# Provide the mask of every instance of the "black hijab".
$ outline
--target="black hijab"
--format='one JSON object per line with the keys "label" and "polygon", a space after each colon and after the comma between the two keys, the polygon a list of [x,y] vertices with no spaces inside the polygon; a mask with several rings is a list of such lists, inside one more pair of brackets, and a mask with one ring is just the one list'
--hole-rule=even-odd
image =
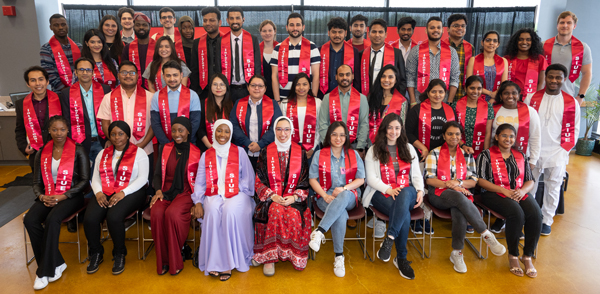
{"label": "black hijab", "polygon": [[171,201],[178,195],[183,192],[184,188],[184,184],[186,173],[187,164],[189,157],[190,145],[190,141],[192,129],[190,120],[188,118],[180,116],[172,120],[172,126],[179,124],[185,127],[188,131],[188,137],[186,142],[179,143],[173,142],[175,147],[177,162],[173,179],[171,187],[168,191],[163,191],[164,200]]}
{"label": "black hijab", "polygon": [[110,134],[112,130],[116,127],[120,129],[126,134],[128,138],[127,143],[124,148],[122,152],[122,154],[119,158],[114,169],[115,171],[119,168],[121,161],[124,156],[123,156],[129,147],[130,145],[131,130],[129,126],[126,122],[122,121],[114,121],[109,125],[107,137],[110,138]]}

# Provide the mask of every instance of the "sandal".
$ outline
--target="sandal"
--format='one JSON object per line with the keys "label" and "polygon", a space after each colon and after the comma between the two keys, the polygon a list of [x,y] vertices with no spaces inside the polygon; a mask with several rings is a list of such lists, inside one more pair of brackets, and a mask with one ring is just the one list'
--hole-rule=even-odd
{"label": "sandal", "polygon": [[169,266],[167,265],[163,265],[162,268],[162,270],[160,274],[158,275],[162,275],[161,276],[166,274],[169,270]]}
{"label": "sandal", "polygon": [[175,274],[170,274],[173,276],[175,276],[179,274],[182,270],[183,269],[178,269],[180,270],[177,270]]}
{"label": "sandal", "polygon": [[[509,264],[511,264],[510,270],[509,271],[515,275],[519,277],[523,277],[524,274],[522,269],[519,265],[519,261],[518,263],[519,258],[515,256],[513,256],[509,254]],[[512,265],[513,261],[516,261],[516,266],[514,266]]]}
{"label": "sandal", "polygon": [[220,275],[220,273],[215,271],[211,271],[210,273],[209,271],[209,276],[214,277],[219,277]]}
{"label": "sandal", "polygon": [[[537,271],[533,266],[533,265],[531,261],[531,257],[527,257],[523,256],[522,257],[518,259],[522,262],[525,267],[525,275],[526,275],[531,278],[533,278],[537,277]],[[525,261],[529,261],[529,262],[531,265],[531,267],[528,266],[525,262]]]}
{"label": "sandal", "polygon": [[220,276],[220,281],[224,282],[230,279],[231,277],[231,273],[221,273]]}

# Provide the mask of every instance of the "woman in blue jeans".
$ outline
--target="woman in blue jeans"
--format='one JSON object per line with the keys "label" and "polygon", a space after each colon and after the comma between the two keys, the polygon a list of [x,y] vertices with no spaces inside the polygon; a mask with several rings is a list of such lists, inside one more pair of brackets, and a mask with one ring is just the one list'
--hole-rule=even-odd
{"label": "woman in blue jeans", "polygon": [[345,123],[340,120],[330,125],[323,142],[323,148],[315,152],[309,171],[309,183],[317,195],[316,205],[324,211],[324,215],[318,227],[311,233],[309,245],[315,252],[319,251],[321,244],[325,243],[324,233],[331,229],[333,238],[335,258],[334,263],[334,274],[339,277],[344,277],[345,273],[343,246],[348,216],[347,211],[351,210],[358,204],[360,193],[359,187],[363,185],[365,176],[364,165],[358,153],[350,147],[349,133]]}
{"label": "woman in blue jeans", "polygon": [[387,235],[381,245],[381,249],[377,253],[377,257],[386,263],[390,260],[392,245],[396,244],[397,257],[393,261],[401,276],[407,279],[414,279],[414,272],[406,258],[408,252],[406,248],[410,225],[410,211],[421,205],[424,193],[424,187],[422,173],[420,169],[418,156],[413,147],[409,144],[399,116],[395,112],[385,116],[378,129],[374,144],[368,151],[365,160],[367,175],[367,186],[362,202],[364,207],[372,206],[389,217],[390,225]]}

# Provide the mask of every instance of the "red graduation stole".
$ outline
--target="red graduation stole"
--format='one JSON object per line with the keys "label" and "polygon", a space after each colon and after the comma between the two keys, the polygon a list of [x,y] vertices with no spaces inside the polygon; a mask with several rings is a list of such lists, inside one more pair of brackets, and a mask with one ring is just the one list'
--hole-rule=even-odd
{"label": "red graduation stole", "polygon": [[[320,89],[322,93],[326,94],[329,86],[329,67],[330,51],[331,41],[327,41],[321,48],[321,59],[320,82]],[[350,66],[354,73],[354,51],[352,45],[345,40],[342,45],[344,52],[342,64],[345,64]]]}
{"label": "red graduation stole", "polygon": [[[225,173],[226,177],[225,182],[225,198],[231,198],[235,196],[239,193],[239,155],[237,146],[231,143],[226,167],[221,167],[226,169]],[[205,158],[206,184],[205,196],[213,196],[218,194],[218,181],[217,160],[215,148],[211,148],[206,151]]]}
{"label": "red graduation stole", "polygon": [[[477,101],[476,119],[473,132],[473,141],[471,145],[474,150],[474,157],[476,158],[483,150],[486,132],[487,119],[488,115],[488,104],[483,97],[479,97]],[[456,108],[457,122],[462,125],[463,129],[465,128],[465,122],[467,109],[467,105],[468,97],[466,96],[457,101]],[[463,141],[467,142],[466,141],[465,133],[463,131],[462,137]]]}
{"label": "red graduation stole", "polygon": [[[281,87],[285,87],[288,82],[289,47],[290,45],[288,37],[280,44],[278,58],[278,72],[279,82]],[[309,40],[303,37],[302,36],[301,43],[301,47],[299,59],[299,64],[298,73],[305,73],[310,76],[311,54],[311,45]]]}
{"label": "red graduation stole", "polygon": [[[419,49],[417,75],[417,90],[421,93],[425,92],[429,84],[430,78],[430,57],[429,42],[424,42],[419,45]],[[440,42],[440,56],[439,77],[446,85],[449,90],[449,84],[451,68],[451,50],[449,45],[445,42]]]}
{"label": "red graduation stole", "polygon": [[[169,140],[172,140],[171,129],[171,122],[169,105],[168,94],[169,87],[165,87],[159,92],[158,99],[159,114],[161,122],[161,125],[165,134]],[[190,97],[191,93],[189,88],[188,88],[181,84],[181,89],[179,97],[178,108],[177,113],[177,117],[183,116],[189,118],[190,114]]]}
{"label": "red graduation stole", "polygon": [[[262,120],[263,122],[260,137],[262,137],[269,128],[272,122],[274,114],[274,110],[272,100],[268,96],[264,95],[262,99]],[[236,110],[238,122],[245,135],[249,137],[248,132],[246,129],[246,124],[245,120],[248,107],[249,109],[249,95],[239,100]]]}
{"label": "red graduation stole", "polygon": [[[370,79],[371,77],[369,76],[371,59],[370,60],[371,47],[365,47],[365,51],[364,49],[361,60],[361,72],[362,78],[361,93],[367,96],[369,92],[371,82]],[[395,54],[394,49],[390,44],[385,43],[383,48],[384,48],[383,64],[382,68],[386,65],[395,65]],[[373,79],[377,79],[374,76]]]}
{"label": "red graduation stole", "polygon": [[384,110],[382,114],[378,112],[374,115],[370,113],[369,118],[369,135],[370,141],[374,143],[378,129],[383,119],[387,114],[391,113],[395,113],[400,115],[403,105],[407,99],[400,93],[396,90],[392,90],[393,92],[393,96],[389,103]]}
{"label": "red graduation stole", "polygon": [[[134,113],[133,117],[134,123],[132,136],[137,140],[141,140],[145,136],[146,126],[147,104],[146,91],[138,84],[136,89]],[[125,114],[123,104],[123,100],[120,85],[111,92],[110,103],[112,115],[112,121],[125,121]]]}
{"label": "red graduation stole", "polygon": [[283,177],[286,171],[281,171],[280,168],[277,146],[275,143],[272,143],[267,146],[267,155],[266,162],[270,188],[276,195],[285,196],[293,195],[300,178],[302,163],[302,148],[297,144],[291,144],[288,163],[290,169],[287,181],[287,186],[283,190]]}
{"label": "red graduation stole", "polygon": [[[429,150],[431,135],[431,124],[432,116],[431,101],[428,99],[420,103],[419,122],[419,139]],[[447,121],[454,121],[455,119],[454,112],[450,106],[442,102],[443,111],[444,110]]]}
{"label": "red graduation stole", "polygon": [[71,185],[73,176],[76,151],[76,145],[74,141],[68,138],[66,138],[57,173],[56,183],[54,183],[52,176],[52,157],[54,141],[50,140],[43,149],[41,156],[41,169],[42,177],[45,189],[45,195],[61,195],[71,188]]}
{"label": "red graduation stole", "polygon": [[[204,34],[199,37],[198,48],[198,56],[199,82],[201,89],[205,89],[208,83],[209,78],[208,75],[208,57],[207,42],[208,34]],[[223,42],[223,34],[219,31],[222,40]],[[221,57],[223,61],[223,52],[221,52]],[[220,48],[223,49],[223,46]],[[230,59],[225,59],[228,60]]]}
{"label": "red graduation stole", "polygon": [[[206,114],[206,107],[201,111],[205,111],[205,121],[207,133],[207,138],[211,144],[213,144],[213,140],[214,124],[218,118],[217,118],[216,114],[214,120],[209,122],[207,117]],[[222,108],[223,112],[221,117],[224,119],[228,119],[228,117],[229,113],[225,113],[223,106]],[[203,105],[207,105],[207,102],[208,98],[205,99],[205,104]]]}
{"label": "red graduation stole", "polygon": [[[304,123],[302,137],[302,148],[306,151],[311,150],[314,146],[314,142],[317,126],[317,115],[316,102],[315,98],[309,95],[307,98],[306,113],[304,119]],[[297,103],[296,99],[292,99],[294,100],[290,100],[287,106],[287,117],[291,120],[293,124],[292,141],[296,143],[300,143],[300,131],[298,115],[297,108]]]}
{"label": "red graduation stole", "polygon": [[[492,90],[492,92],[496,91],[500,85],[502,81],[502,77],[504,70],[504,65],[503,58],[495,54],[494,57],[496,72],[494,83]],[[484,59],[484,54],[479,54],[475,57],[474,64],[474,70],[473,68],[474,73],[473,74],[481,77],[483,81],[483,87],[486,88],[485,70]]]}
{"label": "red graduation stole", "polygon": [[[332,185],[331,168],[331,147],[326,147],[320,150],[319,159],[319,184],[326,193],[330,189]],[[345,175],[345,179],[346,184],[349,184],[356,179],[355,178],[358,168],[356,154],[351,148],[350,150],[342,150],[342,152],[345,152],[345,167],[340,169],[340,173]],[[358,205],[358,195],[355,189],[351,191],[355,196],[356,201]],[[317,194],[317,198],[321,196]]]}
{"label": "red graduation stole", "polygon": [[[193,144],[190,144],[190,148],[189,155],[186,168],[186,174],[188,177],[188,181],[190,185],[192,192],[194,191],[196,177],[196,173],[198,168],[199,161],[201,157],[201,153],[200,149]],[[174,147],[175,142],[170,142],[164,145],[161,160],[162,181],[161,188],[164,192],[165,188],[164,186],[165,176],[166,170],[169,157]]]}
{"label": "red graduation stole", "polygon": [[[138,43],[138,38],[134,38],[136,39],[129,44],[129,50],[128,54],[129,56],[129,60],[135,64],[137,68],[138,72],[138,84],[142,85],[141,84],[142,80],[142,74],[139,73],[142,71]],[[149,41],[147,49],[145,64],[144,68],[147,68],[153,57],[155,49],[155,40],[149,37]],[[147,87],[147,82],[146,80],[145,87]]]}
{"label": "red graduation stole", "polygon": [[[573,36],[571,38],[571,43],[572,59],[571,64],[570,73],[568,78],[572,83],[579,77],[582,65],[582,61],[584,52],[584,47],[582,42]],[[544,42],[543,48],[545,57],[549,65],[552,64],[551,61],[552,51],[555,41],[556,37],[552,37]]]}
{"label": "red graduation stole", "polygon": [[[409,186],[409,182],[410,174],[411,163],[404,162],[397,157],[395,158],[399,165],[399,172],[397,176],[395,173],[393,162],[391,155],[390,156],[387,164],[382,164],[380,161],[380,166],[381,178],[384,184],[391,186],[393,190],[394,189],[399,187],[402,188]],[[385,198],[390,197],[388,194],[384,194]]]}
{"label": "red graduation stole", "polygon": [[[71,65],[68,60],[60,42],[56,38],[55,36],[52,36],[48,42],[51,48],[59,76],[61,81],[64,85],[68,87],[72,85],[73,81],[73,73],[71,69]],[[68,37],[67,38],[72,52],[73,62],[80,58],[81,56],[80,50],[76,43]]]}
{"label": "red graduation stole", "polygon": [[[81,96],[81,91],[79,82],[77,82],[70,87],[69,97],[70,107],[71,129],[71,136],[74,141],[81,144],[86,138],[85,131],[84,113],[83,108],[84,103]],[[94,109],[94,113],[97,114],[104,95],[103,89],[100,83],[92,81],[93,99]],[[106,137],[102,130],[101,119],[96,117],[96,123],[98,135],[102,138]]]}
{"label": "red graduation stole", "polygon": [[110,86],[111,90],[115,89],[117,85],[117,81],[115,76],[114,75],[109,69],[104,61],[102,61],[103,72],[104,74],[104,78],[102,78],[102,76],[97,66],[94,67],[93,76],[93,80],[96,82],[104,84]]}
{"label": "red graduation stole", "polygon": [[114,171],[112,165],[114,150],[114,145],[112,145],[104,150],[104,151],[99,168],[99,172],[102,184],[102,191],[105,195],[110,196],[121,191],[129,185],[136,157],[138,147],[133,144],[130,144],[126,151],[121,154],[122,158],[115,177]]}
{"label": "red graduation stole", "polygon": [[[242,29],[243,38],[241,46],[242,48],[242,64],[245,82],[249,83],[250,79],[255,74],[254,54],[252,37],[250,33]],[[231,81],[232,74],[231,69],[231,65],[235,63],[234,57],[234,49],[235,44],[231,44],[231,30],[222,36],[221,43],[221,64],[222,72],[227,78],[230,83]]]}
{"label": "red graduation stole", "polygon": [[[260,50],[260,52],[261,56],[264,56],[264,42],[260,42],[259,46]],[[264,73],[263,62],[261,62],[261,75],[265,76],[264,75]],[[273,40],[273,46],[277,46],[275,45],[279,44],[277,41]],[[267,64],[269,64],[270,60],[271,59],[267,60]],[[261,57],[263,58],[265,57]]]}
{"label": "red graduation stole", "polygon": [[[452,179],[451,176],[451,167],[452,163],[450,159],[450,154],[448,145],[445,142],[441,147],[437,164],[437,175],[439,179],[444,182]],[[457,147],[456,152],[455,162],[456,168],[456,179],[466,180],[467,172],[467,164],[463,153],[461,148]],[[440,196],[442,192],[446,191],[446,188],[435,188],[435,195]],[[467,197],[472,201],[473,201],[472,195]]]}
{"label": "red graduation stole", "polygon": [[[575,143],[575,133],[575,114],[576,110],[575,99],[570,95],[563,91],[561,91],[564,103],[564,110],[562,122],[561,135],[561,147],[568,152],[574,147]],[[545,91],[545,89],[538,91],[531,97],[530,106],[539,112],[539,108],[541,104]]]}
{"label": "red graduation stole", "polygon": [[[176,26],[174,29],[174,35],[175,39],[174,43],[176,51],[177,54],[179,59],[181,59],[184,63],[186,62],[185,55],[183,49],[181,34]],[[164,35],[164,30],[159,32],[158,32],[155,37],[155,41],[157,40]]]}
{"label": "red graduation stole", "polygon": [[[539,74],[538,70],[539,66],[539,60],[535,60],[528,58],[527,70],[524,81],[524,87],[522,90],[522,95],[525,96],[528,94],[534,93],[537,89]],[[509,72],[508,73],[508,80],[515,82],[516,80],[516,70],[517,66],[518,58],[515,57],[514,59],[508,59],[509,62],[508,67]]]}
{"label": "red graduation stole", "polygon": [[[37,116],[36,112],[33,106],[33,92],[25,97],[23,101],[23,117],[27,135],[30,145],[33,149],[38,150],[44,145],[41,128]],[[54,91],[47,90],[48,108],[48,119],[56,115],[62,115],[62,112],[59,97]]]}
{"label": "red graduation stole", "polygon": [[158,91],[162,90],[164,88],[162,84],[162,64],[160,64],[155,76],[155,80],[154,82],[155,86],[155,90]]}
{"label": "red graduation stole", "polygon": [[[464,66],[464,67],[461,71],[464,77],[463,82],[463,83],[466,82],[467,77],[466,76],[467,69],[469,60],[473,55],[473,45],[463,39],[462,41],[465,53]],[[445,43],[450,46],[450,40],[448,39],[441,42]],[[484,81],[485,83],[485,79],[484,77]],[[446,81],[445,82],[448,84]]]}
{"label": "red graduation stole", "polygon": [[[517,105],[519,120],[519,124],[517,134],[517,138],[516,143],[518,144],[517,147],[521,152],[526,153],[528,145],[529,135],[529,127],[530,119],[528,106],[522,102],[518,102]],[[496,115],[498,111],[502,106],[501,104],[497,104],[493,106],[495,114]]]}
{"label": "red graduation stole", "polygon": [[[360,104],[360,94],[354,87],[350,87],[351,91],[350,96],[349,107],[346,122],[348,129],[350,140],[350,142],[354,142],[357,137],[358,126],[359,122]],[[337,121],[343,121],[342,117],[341,100],[340,102],[339,88],[335,89],[329,93],[329,111],[330,123]]]}
{"label": "red graduation stole", "polygon": [[[491,168],[493,173],[494,183],[499,186],[507,189],[511,190],[510,185],[510,181],[505,162],[499,147],[495,145],[489,148]],[[523,184],[525,171],[525,162],[523,154],[511,148],[511,152],[518,166],[519,174],[517,177],[515,190],[521,188]],[[503,198],[507,197],[501,193],[496,193]],[[522,200],[526,199],[528,195],[526,194]]]}

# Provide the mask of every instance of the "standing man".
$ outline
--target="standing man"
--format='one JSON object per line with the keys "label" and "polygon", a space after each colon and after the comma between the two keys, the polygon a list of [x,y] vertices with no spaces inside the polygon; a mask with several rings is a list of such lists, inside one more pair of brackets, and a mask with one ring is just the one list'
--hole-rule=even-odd
{"label": "standing man", "polygon": [[275,100],[277,101],[288,96],[293,81],[299,72],[303,72],[311,77],[311,82],[312,96],[317,97],[317,93],[319,88],[319,76],[320,56],[319,51],[315,44],[302,36],[305,28],[302,15],[298,13],[292,13],[288,16],[286,27],[289,37],[276,46],[273,51],[270,63],[272,68],[272,76],[273,92]]}
{"label": "standing man", "polygon": [[231,98],[234,103],[238,100],[249,95],[247,84],[252,76],[256,73],[260,75],[260,70],[256,72],[256,68],[260,68],[262,58],[257,37],[242,28],[245,20],[243,11],[241,7],[233,6],[227,12],[227,21],[231,29],[230,32],[224,34],[221,40],[223,48],[221,49],[223,53],[228,52],[231,57],[225,61],[222,60],[222,73],[229,79],[230,83]]}
{"label": "standing man", "polygon": [[352,36],[352,44],[354,48],[361,52],[366,48],[371,47],[371,42],[365,38],[365,34],[368,23],[368,18],[360,14],[354,16],[351,20],[350,24]]}
{"label": "standing man", "polygon": [[[590,85],[592,76],[592,55],[590,47],[585,43],[579,40],[573,36],[573,31],[577,25],[577,18],[575,14],[569,11],[564,11],[559,16],[557,20],[557,26],[558,34],[544,42],[544,54],[548,64],[557,63],[561,64],[566,67],[569,71],[563,84],[563,91],[570,95],[574,96],[580,104],[583,102],[586,93]],[[577,89],[573,82],[581,75],[580,87]]]}
{"label": "standing man", "polygon": [[54,36],[50,38],[49,42],[44,44],[40,49],[41,66],[45,69],[49,76],[49,83],[53,91],[57,92],[66,87],[70,87],[73,83],[73,71],[74,69],[73,62],[81,56],[81,44],[75,42],[68,37],[68,26],[65,16],[58,14],[54,14],[49,18],[50,28],[53,32]]}
{"label": "standing man", "polygon": [[[322,97],[334,89],[338,86],[336,75],[337,68],[343,64],[347,64],[355,71],[360,69],[360,55],[358,50],[352,46],[350,42],[345,41],[348,28],[346,21],[340,17],[333,17],[328,23],[328,35],[330,40],[319,48],[321,57],[320,71],[319,75],[320,79],[318,97]],[[360,91],[360,79],[359,81],[360,74],[356,74],[353,83],[354,88]]]}
{"label": "standing man", "polygon": [[448,102],[460,99],[466,95],[463,83],[466,80],[464,76],[466,72],[466,68],[469,60],[473,55],[473,45],[464,40],[464,36],[466,32],[467,22],[467,17],[463,14],[453,14],[448,19],[448,31],[449,39],[442,41],[451,47],[455,49],[459,59],[459,63],[460,77],[455,95],[448,96]]}
{"label": "standing man", "polygon": [[176,20],[175,13],[173,9],[169,7],[164,7],[159,10],[159,16],[161,24],[163,27],[163,31],[155,33],[151,38],[154,40],[156,40],[165,35],[169,36],[174,43],[177,54],[180,59],[186,62],[185,56],[182,43],[181,34],[175,26]]}
{"label": "standing man", "polygon": [[49,83],[49,75],[44,68],[37,66],[32,66],[25,71],[24,76],[27,86],[33,91],[24,98],[16,101],[15,106],[16,118],[15,137],[18,149],[26,156],[29,156],[29,164],[33,172],[34,161],[37,151],[49,140],[48,127],[48,122],[50,117],[62,114],[59,98],[57,94],[46,89]]}
{"label": "standing man", "polygon": [[[155,41],[149,38],[151,23],[150,19],[144,14],[140,12],[136,12],[133,19],[136,39],[129,44],[126,44],[123,51],[121,59],[123,61],[131,61],[136,65],[137,71],[143,73],[148,65],[152,60],[155,47]],[[140,73],[138,82],[144,89],[148,88],[146,79],[142,78]]]}
{"label": "standing man", "polygon": [[410,97],[411,107],[417,104],[417,96],[427,89],[430,80],[438,78],[443,80],[446,84],[446,90],[448,101],[452,101],[456,94],[460,79],[460,68],[458,55],[455,49],[451,47],[446,43],[440,41],[443,33],[443,27],[442,20],[438,17],[431,17],[427,22],[426,28],[428,37],[428,42],[424,42],[409,53],[407,64],[407,78],[408,92]]}
{"label": "standing man", "polygon": [[167,85],[168,86],[153,94],[151,105],[151,123],[154,134],[161,146],[173,141],[171,133],[171,121],[180,115],[189,118],[192,126],[191,139],[192,144],[196,144],[196,134],[200,125],[201,106],[198,95],[187,87],[181,84],[183,78],[181,65],[176,60],[171,60],[162,65],[162,73]]}
{"label": "standing man", "polygon": [[191,71],[191,89],[197,92],[202,100],[206,98],[211,87],[207,87],[210,78],[214,73],[221,72],[221,49],[222,37],[218,29],[222,23],[220,10],[216,7],[207,7],[202,9],[203,27],[207,33],[194,40],[192,47],[191,60],[189,67]]}
{"label": "standing man", "polygon": [[575,145],[576,138],[579,133],[580,121],[580,107],[577,100],[561,89],[568,77],[569,72],[564,65],[555,63],[547,67],[545,81],[547,87],[526,98],[524,102],[538,111],[540,119],[541,139],[541,145],[540,156],[532,171],[535,181],[532,191],[536,193],[540,174],[544,174],[544,195],[534,195],[534,197],[543,197],[542,215],[543,221],[541,235],[550,235],[554,216],[559,202],[561,187],[569,160],[569,152]]}
{"label": "standing man", "polygon": [[337,68],[336,77],[338,83],[338,87],[324,96],[318,118],[318,128],[319,134],[322,140],[326,137],[327,130],[330,124],[336,121],[344,121],[347,125],[351,144],[360,154],[363,159],[367,145],[369,128],[368,116],[369,108],[366,96],[362,94],[351,86],[354,79],[352,70],[349,65],[343,64]]}
{"label": "standing man", "polygon": [[134,14],[135,14],[134,10],[128,7],[123,7],[118,10],[118,17],[120,21],[122,27],[121,34],[121,38],[124,43],[128,44],[132,42],[135,38],[134,25]]}
{"label": "standing man", "polygon": [[417,46],[420,42],[413,41],[412,38],[416,24],[416,21],[411,17],[402,17],[398,22],[397,27],[398,31],[399,39],[395,41],[391,44],[393,48],[398,48],[402,53],[406,65],[407,57],[413,47]]}
{"label": "standing man", "polygon": [[385,20],[381,19],[376,19],[371,22],[369,29],[369,35],[371,42],[371,46],[362,51],[360,75],[361,89],[361,93],[367,97],[370,88],[378,76],[380,70],[386,65],[390,64],[395,66],[399,72],[398,82],[396,83],[396,87],[400,93],[406,93],[407,82],[406,77],[405,64],[402,53],[399,49],[393,47],[385,42],[387,35],[387,24]]}

